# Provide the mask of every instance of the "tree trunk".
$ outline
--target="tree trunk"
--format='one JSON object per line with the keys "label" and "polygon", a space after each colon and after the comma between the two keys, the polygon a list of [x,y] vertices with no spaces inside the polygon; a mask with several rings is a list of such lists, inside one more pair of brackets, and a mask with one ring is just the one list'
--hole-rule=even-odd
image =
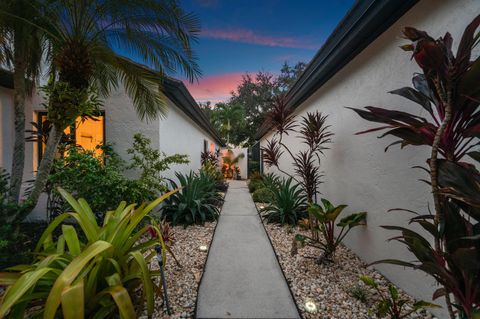
{"label": "tree trunk", "polygon": [[[445,116],[435,135],[432,145],[431,155],[429,163],[432,194],[434,199],[435,217],[434,222],[437,230],[443,222],[444,224],[444,204],[441,204],[446,200],[437,192],[439,191],[438,180],[438,152],[443,134],[446,128],[449,124],[452,116],[451,93],[451,88],[448,88],[447,97],[443,96],[440,86],[436,82],[436,88],[438,93],[442,98],[443,102],[445,105]],[[448,312],[451,319],[454,319],[455,317],[451,303],[449,292],[445,287],[446,292],[445,296]],[[439,254],[443,254],[443,246],[440,238],[435,236],[435,249]]]}
{"label": "tree trunk", "polygon": [[35,181],[33,185],[32,191],[29,196],[26,202],[29,207],[24,212],[16,217],[16,221],[18,222],[22,220],[33,210],[37,203],[41,194],[44,190],[50,173],[57,148],[63,134],[63,130],[57,126],[53,126],[50,132],[45,151],[44,150],[43,156],[38,169]]}
{"label": "tree trunk", "polygon": [[9,201],[13,203],[18,203],[20,196],[25,160],[25,99],[27,94],[26,89],[26,83],[25,76],[26,64],[22,56],[22,50],[16,45],[14,55],[14,72],[13,76],[14,86],[14,126],[15,124],[14,147],[12,157],[12,161],[10,185]]}

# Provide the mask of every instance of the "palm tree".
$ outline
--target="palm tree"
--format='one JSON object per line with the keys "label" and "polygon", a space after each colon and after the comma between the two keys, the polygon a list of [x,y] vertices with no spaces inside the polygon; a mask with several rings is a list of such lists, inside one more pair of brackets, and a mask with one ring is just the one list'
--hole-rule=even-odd
{"label": "palm tree", "polygon": [[215,127],[219,127],[219,130],[222,134],[227,136],[227,146],[230,142],[230,133],[232,130],[233,122],[237,128],[242,126],[245,121],[245,110],[241,105],[235,104],[218,103],[213,113],[212,112],[211,120]]}
{"label": "palm tree", "polygon": [[39,76],[41,60],[43,52],[44,38],[41,31],[29,23],[23,21],[37,21],[39,12],[35,7],[29,5],[30,0],[4,0],[0,2],[0,62],[13,70],[14,94],[14,125],[15,129],[14,138],[14,147],[12,155],[12,163],[10,180],[9,201],[16,204],[19,200],[25,161],[25,100],[32,93],[34,85],[37,81]]}
{"label": "palm tree", "polygon": [[[191,82],[201,74],[190,45],[200,30],[198,19],[194,16],[183,11],[178,5],[176,0],[81,0],[39,0],[34,4],[42,13],[43,19],[34,25],[43,31],[48,40],[47,60],[50,67],[50,80],[47,91],[48,101],[47,107],[48,120],[53,124],[30,196],[28,200],[33,208],[45,186],[63,130],[74,122],[76,118],[90,112],[95,105],[95,98],[91,99],[92,89],[103,97],[108,95],[111,90],[121,85],[125,87],[126,92],[132,99],[135,108],[140,118],[149,120],[165,114],[167,107],[161,89],[161,83],[166,73],[183,72]],[[153,67],[155,71],[146,68],[116,53],[120,50],[127,51],[141,59],[147,64]]]}

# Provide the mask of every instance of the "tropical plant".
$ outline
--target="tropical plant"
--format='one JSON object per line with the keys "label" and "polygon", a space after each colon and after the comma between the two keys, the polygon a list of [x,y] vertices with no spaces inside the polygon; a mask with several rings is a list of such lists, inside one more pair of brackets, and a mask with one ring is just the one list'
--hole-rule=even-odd
{"label": "tropical plant", "polygon": [[[318,262],[329,261],[333,261],[335,251],[352,228],[366,224],[366,212],[353,213],[343,218],[337,223],[335,222],[347,205],[334,206],[327,199],[321,199],[323,206],[313,203],[311,203],[307,210],[312,219],[316,221],[315,231],[321,234],[321,238],[320,240],[304,235],[298,233],[295,237],[295,241],[299,243],[302,247],[306,245],[320,249],[323,253]],[[340,231],[336,233],[335,226],[339,227]],[[320,236],[316,236],[318,239]]]}
{"label": "tropical plant", "polygon": [[368,297],[368,293],[364,285],[361,285],[357,283],[350,288],[349,293],[352,297],[362,302],[363,303],[367,303]]}
{"label": "tropical plant", "polygon": [[225,180],[225,178],[218,166],[209,161],[208,161],[201,167],[201,171],[210,178],[210,179],[215,185],[216,190],[221,192],[225,192],[228,188],[228,184]]}
{"label": "tropical plant", "polygon": [[[30,265],[20,265],[10,268],[8,272],[0,273],[0,284],[8,286],[0,306],[0,317],[23,318],[29,305],[41,306],[33,313],[51,319],[58,317],[69,318],[97,317],[102,318],[118,316],[125,318],[134,318],[146,302],[148,315],[152,316],[155,305],[155,295],[162,290],[155,284],[154,277],[160,276],[159,271],[149,270],[152,259],[156,254],[154,247],[162,247],[164,260],[167,249],[161,235],[139,243],[151,226],[147,225],[138,229],[139,223],[146,218],[152,209],[178,190],[174,190],[165,194],[148,205],[143,204],[136,208],[134,204],[128,205],[123,201],[115,210],[107,212],[102,225],[97,224],[95,217],[88,203],[83,199],[76,200],[63,189],[58,190],[75,211],[62,214],[53,220],[42,235],[35,249],[37,259]],[[74,218],[78,223],[81,234],[72,226],[62,223],[68,218]],[[52,232],[61,225],[62,234],[56,239],[52,238]],[[142,292],[142,301],[134,303],[139,288]],[[156,227],[157,234],[161,234],[162,230]]]}
{"label": "tropical plant", "polygon": [[220,149],[217,149],[215,152],[205,151],[201,153],[201,162],[202,166],[207,164],[208,163],[213,164],[211,165],[217,166],[219,165],[220,151],[221,153]]}
{"label": "tropical plant", "polygon": [[273,192],[270,188],[266,187],[264,187],[254,191],[252,194],[252,198],[254,202],[261,203],[272,203],[274,200],[274,196]]}
{"label": "tropical plant", "polygon": [[[293,178],[297,183],[301,185],[306,194],[308,203],[316,202],[316,198],[319,186],[321,182],[322,174],[320,170],[320,159],[326,149],[326,145],[332,142],[331,138],[334,134],[329,131],[329,127],[326,123],[327,116],[323,116],[320,112],[308,113],[303,116],[299,125],[295,121],[291,109],[287,107],[286,95],[279,95],[274,99],[272,110],[267,116],[266,122],[274,128],[275,133],[272,139],[267,142],[266,146],[262,148],[265,164],[269,167],[275,167],[284,174]],[[297,133],[299,137],[306,146],[306,150],[302,150],[295,154],[283,143],[283,137],[293,132]],[[283,170],[280,166],[280,158],[285,152],[289,155],[293,163],[294,173],[291,174]],[[314,230],[315,225],[315,221],[311,220],[311,236],[316,239],[317,234]]]}
{"label": "tropical plant", "polygon": [[197,174],[190,172],[187,176],[180,173],[174,173],[179,182],[179,186],[175,181],[171,181],[171,186],[173,189],[180,188],[179,192],[173,195],[165,201],[165,205],[162,208],[162,217],[164,217],[174,225],[180,224],[185,226],[195,224],[203,224],[208,221],[213,221],[217,219],[219,215],[219,210],[218,206],[222,199],[220,195],[215,189],[215,185],[207,174],[201,171]]}
{"label": "tropical plant", "polygon": [[270,223],[275,222],[273,223],[296,225],[298,220],[307,216],[306,211],[306,198],[299,184],[293,184],[293,178],[287,178],[289,179],[284,179],[279,183],[277,187],[270,188],[273,194],[273,200],[270,205],[269,205],[260,210],[265,220]]}
{"label": "tropical plant", "polygon": [[256,191],[258,189],[266,187],[262,180],[254,179],[256,180],[250,180],[248,184],[248,188],[250,193],[252,193]]}
{"label": "tropical plant", "polygon": [[226,178],[231,178],[235,179],[239,172],[237,169],[238,169],[238,162],[245,157],[244,153],[241,153],[236,156],[235,156],[233,151],[230,149],[227,151],[227,155],[222,157],[222,170],[224,173]]}
{"label": "tropical plant", "polygon": [[45,46],[45,39],[40,29],[36,28],[30,23],[24,21],[36,21],[40,16],[39,10],[34,6],[30,0],[6,0],[0,2],[0,64],[8,67],[13,70],[13,88],[14,92],[13,96],[14,112],[14,144],[12,156],[11,179],[11,187],[9,193],[9,201],[13,203],[18,203],[20,197],[22,181],[24,171],[25,155],[25,100],[32,92],[41,72],[41,61]]}
{"label": "tropical plant", "polygon": [[211,115],[211,121],[214,126],[218,128],[219,131],[226,139],[227,146],[230,144],[230,134],[233,128],[241,129],[245,122],[245,111],[242,106],[238,105],[234,105],[222,103],[218,103],[213,111]]}
{"label": "tropical plant", "polygon": [[372,278],[367,276],[361,276],[360,279],[365,285],[375,290],[380,298],[376,306],[376,308],[371,310],[378,317],[382,318],[387,316],[392,319],[399,319],[406,318],[413,313],[419,310],[427,308],[442,308],[435,304],[424,301],[417,301],[410,307],[408,307],[409,300],[401,296],[395,286],[391,284],[388,285],[387,293],[383,292]]}
{"label": "tropical plant", "polygon": [[[50,80],[44,89],[47,94],[47,116],[52,125],[49,137],[28,202],[32,210],[45,187],[51,168],[56,150],[64,129],[73,123],[77,117],[87,114],[98,104],[97,95],[102,97],[106,96],[120,85],[124,86],[127,94],[131,97],[135,108],[141,119],[152,119],[165,113],[167,105],[161,89],[161,84],[165,73],[171,73],[180,70],[192,81],[200,74],[191,46],[191,42],[199,32],[199,24],[196,17],[183,11],[175,0],[159,1],[140,0],[136,1],[107,1],[100,4],[94,0],[80,1],[70,0],[32,2],[26,6],[34,6],[40,13],[40,18],[27,22],[19,17],[23,22],[35,26],[47,40],[48,46],[46,60],[50,73]],[[153,66],[155,72],[116,53],[113,48],[124,49],[139,57],[146,63]]]}
{"label": "tropical plant", "polygon": [[162,172],[169,170],[172,165],[187,164],[190,162],[187,155],[179,154],[167,155],[158,149],[151,146],[151,140],[142,134],[137,132],[133,137],[134,140],[131,148],[127,149],[127,154],[131,155],[130,164],[125,168],[138,171],[140,174],[139,180],[144,184],[145,189],[149,189],[157,192],[166,190],[165,180],[162,175]]}
{"label": "tropical plant", "polygon": [[388,129],[382,136],[392,135],[400,139],[392,144],[409,145],[425,145],[431,147],[431,153],[428,161],[429,184],[433,193],[434,215],[421,214],[412,218],[410,222],[419,224],[433,237],[434,247],[430,246],[430,241],[420,234],[404,227],[386,226],[384,228],[401,231],[401,236],[395,238],[406,245],[418,259],[415,263],[396,260],[388,260],[380,261],[419,269],[434,277],[443,287],[434,292],[434,298],[445,296],[451,319],[455,317],[450,298],[451,293],[455,299],[454,306],[459,309],[460,317],[470,319],[480,315],[480,290],[477,283],[480,279],[480,247],[477,242],[480,231],[480,217],[477,202],[472,195],[478,195],[476,184],[478,180],[477,170],[473,166],[461,161],[466,154],[476,159],[478,152],[471,152],[478,144],[480,121],[479,109],[480,101],[480,59],[476,56],[472,59],[472,50],[478,43],[480,35],[475,33],[480,23],[479,15],[466,27],[456,53],[452,51],[453,38],[448,32],[436,41],[425,32],[409,27],[403,29],[404,36],[413,42],[402,47],[405,51],[413,51],[413,57],[424,73],[413,76],[413,88],[407,87],[390,92],[404,97],[416,103],[430,115],[431,119],[401,111],[391,110],[371,106],[364,109],[352,109],[364,119],[382,124],[382,126],[364,131],[357,134]]}

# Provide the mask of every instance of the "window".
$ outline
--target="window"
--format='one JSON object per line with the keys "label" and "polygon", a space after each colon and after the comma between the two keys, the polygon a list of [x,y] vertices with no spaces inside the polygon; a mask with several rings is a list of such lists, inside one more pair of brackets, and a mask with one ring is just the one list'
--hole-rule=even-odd
{"label": "window", "polygon": [[[98,116],[83,119],[79,118],[75,121],[75,124],[65,129],[65,138],[70,143],[81,147],[87,150],[95,151],[96,155],[102,155],[102,149],[96,149],[97,145],[105,143],[105,115],[102,111],[102,114]],[[38,128],[43,128],[47,118],[47,112],[38,112],[38,118],[37,122]],[[40,163],[41,158],[46,146],[43,138],[38,138],[38,158]]]}
{"label": "window", "polygon": [[208,141],[206,140],[202,141],[204,142],[203,147],[203,152],[206,153],[208,149]]}

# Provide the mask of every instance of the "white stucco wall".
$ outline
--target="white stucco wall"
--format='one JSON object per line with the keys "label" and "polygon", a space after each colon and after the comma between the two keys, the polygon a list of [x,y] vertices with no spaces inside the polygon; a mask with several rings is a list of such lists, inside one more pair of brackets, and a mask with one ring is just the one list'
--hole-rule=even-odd
{"label": "white stucco wall", "polygon": [[164,177],[176,180],[175,176],[175,172],[180,172],[186,175],[190,170],[197,171],[201,166],[201,154],[204,149],[204,140],[207,140],[207,149],[208,151],[212,142],[214,145],[214,149],[218,149],[218,144],[180,109],[174,106],[173,102],[168,99],[169,111],[166,117],[160,120],[159,140],[160,150],[169,155],[175,154],[175,153],[188,155],[190,163],[188,164],[172,165],[171,170],[164,173]]}
{"label": "white stucco wall", "polygon": [[[165,118],[148,121],[143,121],[139,119],[133,107],[132,101],[128,97],[123,90],[118,90],[105,100],[103,109],[105,113],[105,139],[107,143],[112,143],[116,152],[127,162],[131,156],[125,151],[132,146],[134,133],[141,133],[151,139],[152,147],[157,148],[169,155],[176,153],[187,154],[190,160],[190,164],[178,165],[165,172],[165,177],[174,178],[174,171],[180,171],[187,174],[190,170],[198,170],[201,165],[200,157],[203,150],[203,141],[207,140],[209,148],[213,142],[215,149],[219,147],[210,136],[168,99],[169,110]],[[13,118],[13,91],[0,86],[0,166],[5,168],[9,171],[11,167],[11,156],[13,148],[14,129]],[[24,175],[24,181],[32,179],[34,172],[37,168],[37,148],[36,143],[26,143],[26,157]],[[26,105],[26,128],[31,129],[30,122],[36,121],[36,111],[44,111],[41,95],[34,94]],[[37,206],[28,219],[44,219],[46,215],[46,196],[42,195]],[[134,172],[127,172],[128,177],[133,177]]]}
{"label": "white stucco wall", "polygon": [[[372,105],[393,108],[427,116],[426,112],[404,99],[386,92],[405,86],[410,86],[412,73],[420,71],[410,59],[410,54],[398,48],[407,41],[400,38],[402,26],[413,26],[426,31],[434,37],[442,36],[447,30],[453,34],[455,48],[465,27],[480,11],[480,0],[449,1],[423,0],[415,6],[300,106],[296,112],[299,116],[318,110],[328,115],[328,123],[335,135],[321,167],[325,174],[325,182],[320,188],[322,195],[337,204],[349,204],[345,212],[368,211],[368,226],[354,229],[349,235],[345,243],[367,262],[388,258],[413,259],[401,244],[386,241],[395,233],[381,229],[379,225],[405,225],[408,215],[397,213],[387,213],[388,209],[400,207],[426,213],[430,196],[428,186],[417,179],[426,177],[422,171],[410,168],[415,165],[423,165],[430,154],[427,147],[408,147],[402,150],[394,146],[385,154],[384,147],[396,139],[390,138],[377,139],[378,133],[357,136],[353,133],[375,126],[361,118],[344,106],[361,107]],[[434,289],[433,281],[422,273],[404,269],[400,267],[381,265],[377,268],[392,281],[416,297],[430,300]],[[287,136],[284,140],[295,152],[302,147],[299,140]],[[290,161],[285,153],[280,165],[291,170]],[[262,147],[271,137],[271,133],[261,140]]]}

